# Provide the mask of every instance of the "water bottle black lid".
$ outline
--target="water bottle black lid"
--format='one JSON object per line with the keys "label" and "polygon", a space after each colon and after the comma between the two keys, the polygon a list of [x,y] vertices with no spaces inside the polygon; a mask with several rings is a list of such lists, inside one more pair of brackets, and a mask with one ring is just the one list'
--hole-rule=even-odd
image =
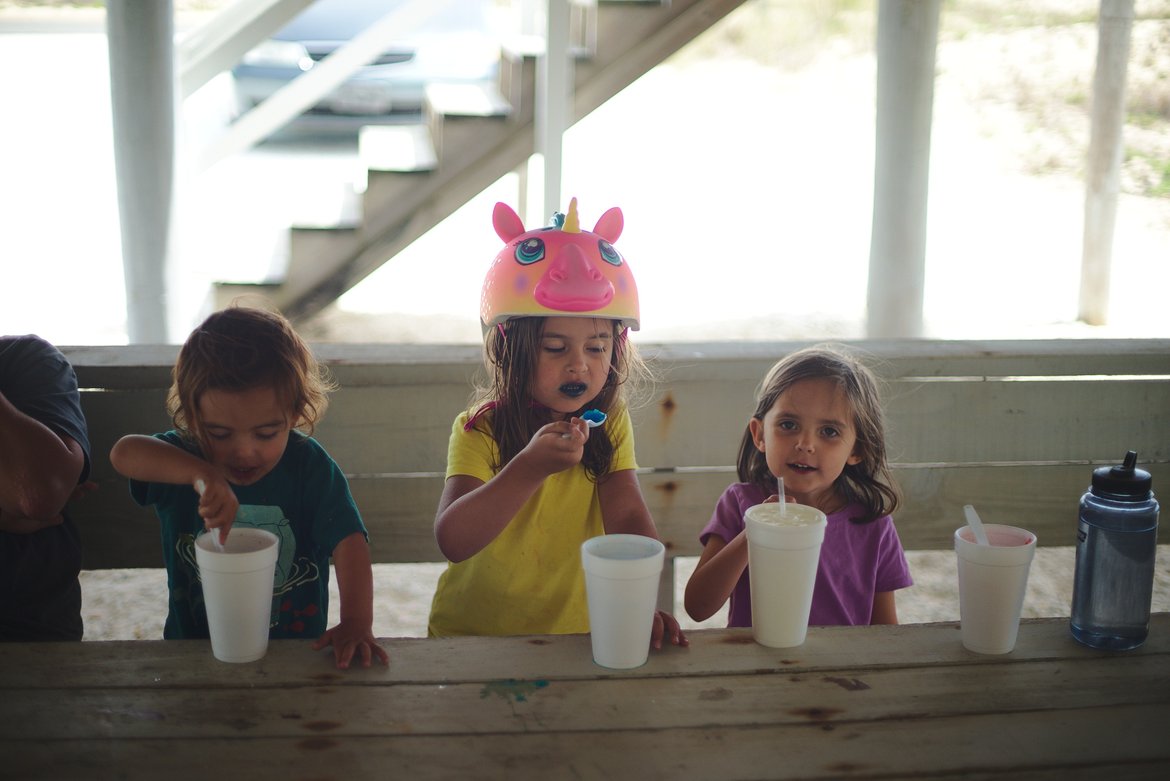
{"label": "water bottle black lid", "polygon": [[1137,451],[1128,451],[1121,466],[1103,467],[1093,470],[1092,489],[1093,494],[1123,498],[1147,498],[1152,488],[1152,478],[1149,472],[1136,467]]}

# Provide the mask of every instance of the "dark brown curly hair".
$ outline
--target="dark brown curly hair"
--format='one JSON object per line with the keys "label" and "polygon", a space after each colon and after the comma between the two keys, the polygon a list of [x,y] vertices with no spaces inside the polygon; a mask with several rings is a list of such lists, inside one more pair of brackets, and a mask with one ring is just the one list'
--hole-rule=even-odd
{"label": "dark brown curly hair", "polygon": [[167,408],[175,428],[183,437],[197,444],[204,443],[204,433],[198,413],[200,398],[208,390],[243,391],[258,387],[272,387],[283,407],[289,411],[291,426],[311,435],[328,406],[328,394],[336,388],[336,384],[286,318],[277,313],[249,307],[234,306],[209,316],[191,333],[181,349],[172,373],[173,382],[168,393]]}

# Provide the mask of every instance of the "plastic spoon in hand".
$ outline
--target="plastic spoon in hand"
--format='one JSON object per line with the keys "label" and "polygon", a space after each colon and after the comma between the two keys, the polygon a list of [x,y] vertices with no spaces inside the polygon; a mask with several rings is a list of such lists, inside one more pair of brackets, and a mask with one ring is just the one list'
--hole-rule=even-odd
{"label": "plastic spoon in hand", "polygon": [[[580,419],[585,422],[587,426],[587,430],[601,426],[607,418],[606,413],[596,409],[591,409],[582,413]],[[569,439],[572,435],[569,433],[564,433],[560,436],[564,439]]]}
{"label": "plastic spoon in hand", "polygon": [[972,505],[965,505],[963,509],[968,524],[972,530],[974,536],[977,543],[981,545],[990,545],[989,540],[981,520]]}
{"label": "plastic spoon in hand", "polygon": [[[220,540],[220,536],[217,529],[211,529],[210,532],[213,537],[213,542],[219,551],[224,551],[224,545]],[[202,497],[206,488],[205,483],[202,479],[197,479],[194,484],[194,487],[200,497]]]}

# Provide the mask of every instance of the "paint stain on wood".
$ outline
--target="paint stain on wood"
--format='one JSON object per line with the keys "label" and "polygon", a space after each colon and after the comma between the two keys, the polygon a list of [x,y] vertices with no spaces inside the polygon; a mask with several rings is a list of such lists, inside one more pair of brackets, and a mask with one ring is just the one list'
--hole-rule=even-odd
{"label": "paint stain on wood", "polygon": [[331,721],[316,721],[312,722],[309,722],[302,725],[305,729],[318,732],[324,732],[337,729],[343,725],[339,722]]}
{"label": "paint stain on wood", "polygon": [[720,641],[724,644],[737,645],[748,645],[754,643],[754,638],[749,634],[738,634],[725,637]]}
{"label": "paint stain on wood", "polygon": [[493,695],[512,702],[525,702],[532,694],[541,689],[548,687],[549,682],[545,680],[528,681],[512,679],[493,681],[486,684],[480,692],[480,698],[483,699]]}
{"label": "paint stain on wood", "polygon": [[825,677],[824,680],[830,683],[834,683],[848,691],[857,691],[870,689],[869,685],[859,679],[853,678],[831,677]]}
{"label": "paint stain on wood", "polygon": [[856,763],[840,762],[825,767],[827,771],[834,775],[854,773],[857,773],[868,769],[867,766]]}
{"label": "paint stain on wood", "polygon": [[672,394],[668,392],[664,395],[659,403],[660,410],[661,410],[659,422],[659,432],[661,440],[665,442],[669,437],[671,427],[676,415],[678,407],[677,403],[674,399]]}
{"label": "paint stain on wood", "polygon": [[807,708],[792,709],[787,712],[791,715],[801,717],[816,722],[826,721],[842,712],[841,709],[811,707]]}
{"label": "paint stain on wood", "polygon": [[530,644],[541,646],[551,644],[551,641],[543,638],[533,638],[526,641]]}
{"label": "paint stain on wood", "polygon": [[259,726],[257,722],[245,719],[236,719],[223,722],[225,726],[229,726],[240,732],[244,732],[252,730]]}
{"label": "paint stain on wood", "polygon": [[678,483],[674,481],[668,480],[655,486],[656,489],[668,495],[675,493],[678,489]]}
{"label": "paint stain on wood", "polygon": [[722,701],[731,699],[734,696],[732,691],[723,687],[717,687],[717,688],[699,691],[699,699],[703,701]]}

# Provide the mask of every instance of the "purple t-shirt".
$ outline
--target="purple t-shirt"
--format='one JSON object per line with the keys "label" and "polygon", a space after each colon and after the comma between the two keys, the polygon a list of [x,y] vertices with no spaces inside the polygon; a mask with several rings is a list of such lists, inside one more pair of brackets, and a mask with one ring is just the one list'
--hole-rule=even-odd
{"label": "purple t-shirt", "polygon": [[[892,518],[887,515],[869,523],[860,524],[850,521],[850,516],[858,516],[862,509],[855,505],[846,507],[828,516],[809,618],[810,625],[868,625],[871,621],[874,595],[879,592],[892,591],[910,586],[913,582]],[[718,501],[711,519],[699,535],[703,546],[712,534],[728,543],[744,530],[743,514],[748,507],[762,503],[769,493],[750,483],[735,483],[727,488]],[[728,627],[751,627],[751,601],[747,567],[730,595]]]}

